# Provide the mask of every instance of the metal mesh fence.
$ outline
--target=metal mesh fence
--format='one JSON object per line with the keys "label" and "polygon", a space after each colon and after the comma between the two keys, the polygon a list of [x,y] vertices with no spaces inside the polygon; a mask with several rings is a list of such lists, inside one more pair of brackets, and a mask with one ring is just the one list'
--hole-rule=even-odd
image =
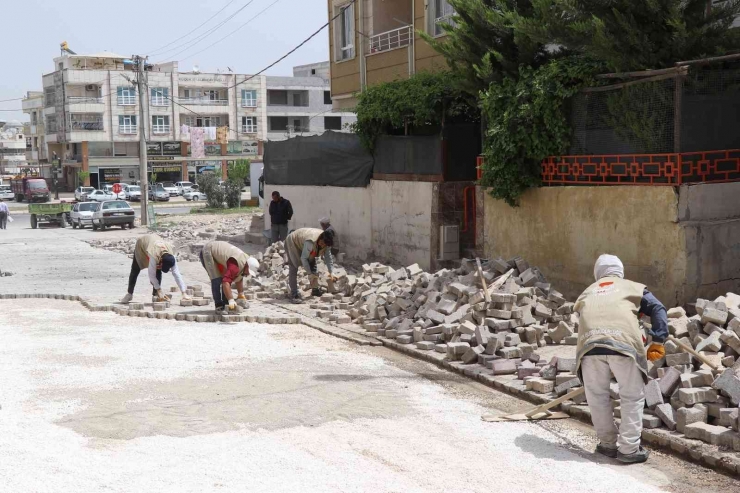
{"label": "metal mesh fence", "polygon": [[688,152],[740,148],[740,133],[735,129],[740,113],[740,61],[725,61],[717,63],[692,64],[685,75],[676,75],[660,80],[642,80],[635,78],[613,88],[589,88],[572,99],[570,109],[571,137],[570,155],[650,154],[673,152]]}

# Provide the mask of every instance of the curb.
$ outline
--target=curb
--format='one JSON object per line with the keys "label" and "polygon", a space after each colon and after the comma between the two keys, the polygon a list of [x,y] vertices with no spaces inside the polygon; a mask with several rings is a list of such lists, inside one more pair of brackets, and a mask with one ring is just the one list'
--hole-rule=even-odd
{"label": "curb", "polygon": [[116,305],[100,305],[91,303],[88,299],[76,295],[44,294],[33,293],[35,294],[0,294],[0,300],[21,299],[53,299],[79,302],[91,312],[113,312],[121,316],[148,318],[207,323],[224,322],[234,323],[239,322],[257,323],[277,325],[289,325],[302,323],[301,317],[291,316],[260,316],[244,314],[238,315],[210,315],[187,313],[169,313],[160,311],[132,310]]}

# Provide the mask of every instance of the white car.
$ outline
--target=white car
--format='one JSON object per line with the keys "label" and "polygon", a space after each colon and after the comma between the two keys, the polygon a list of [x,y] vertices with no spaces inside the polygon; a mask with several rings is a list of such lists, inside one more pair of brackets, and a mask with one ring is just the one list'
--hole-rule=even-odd
{"label": "white car", "polygon": [[192,190],[192,188],[194,184],[192,182],[186,181],[180,181],[175,184],[178,190],[178,194],[182,196],[187,192]]}
{"label": "white car", "polygon": [[103,190],[95,190],[89,193],[88,193],[86,197],[86,201],[90,201],[101,202],[108,200],[113,200],[114,196],[112,192],[108,192]]}
{"label": "white car", "polygon": [[178,187],[176,187],[174,183],[170,182],[163,182],[162,185],[167,192],[169,193],[170,197],[174,197],[179,195],[179,191]]}
{"label": "white car", "polygon": [[82,229],[87,225],[92,225],[93,212],[98,208],[98,202],[81,202],[74,205],[70,214],[70,221],[74,229],[78,228]]}
{"label": "white car", "polygon": [[104,231],[106,227],[117,225],[124,229],[128,226],[130,230],[135,227],[135,213],[128,203],[122,200],[108,200],[96,205],[96,209],[93,214],[92,221],[92,230],[100,229]]}
{"label": "white car", "polygon": [[82,187],[77,187],[77,189],[75,189],[75,200],[80,201],[85,201],[86,199],[86,195],[95,190],[95,188],[93,187],[86,187],[80,186]]}
{"label": "white car", "polygon": [[105,185],[103,190],[111,194],[113,199],[120,199],[124,200],[125,198],[125,193],[123,189],[123,184],[117,184],[121,186],[121,192],[117,194],[113,192],[113,189],[114,185]]}
{"label": "white car", "polygon": [[198,190],[190,190],[183,195],[187,202],[188,201],[195,201],[206,200],[207,198],[206,194]]}
{"label": "white car", "polygon": [[141,201],[141,190],[140,186],[136,185],[125,185],[124,190],[125,200],[134,201]]}
{"label": "white car", "polygon": [[12,200],[14,199],[14,195],[11,189],[10,185],[0,185],[0,199],[5,200]]}

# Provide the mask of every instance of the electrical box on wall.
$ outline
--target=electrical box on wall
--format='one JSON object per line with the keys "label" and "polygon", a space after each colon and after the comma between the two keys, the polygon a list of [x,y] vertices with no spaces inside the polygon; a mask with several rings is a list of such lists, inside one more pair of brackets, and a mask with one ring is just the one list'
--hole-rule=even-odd
{"label": "electrical box on wall", "polygon": [[459,225],[442,225],[440,228],[440,260],[455,260],[460,258],[460,250],[459,229]]}

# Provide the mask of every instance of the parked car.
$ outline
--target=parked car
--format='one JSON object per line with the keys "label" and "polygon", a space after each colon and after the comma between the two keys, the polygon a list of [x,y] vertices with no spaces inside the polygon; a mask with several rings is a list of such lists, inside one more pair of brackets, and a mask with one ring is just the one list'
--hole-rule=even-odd
{"label": "parked car", "polygon": [[177,186],[172,182],[164,182],[161,184],[171,197],[178,196],[179,194],[179,190]]}
{"label": "parked car", "polygon": [[108,192],[112,195],[114,199],[118,199],[125,200],[125,193],[123,189],[124,184],[118,184],[121,186],[121,190],[122,191],[117,194],[113,192],[113,189],[114,185],[105,185],[103,189],[104,191]]}
{"label": "parked car", "polygon": [[15,196],[10,186],[11,185],[0,185],[0,199],[5,200],[12,200],[16,197]]}
{"label": "parked car", "polygon": [[156,201],[169,201],[170,197],[169,192],[165,189],[161,183],[157,183],[149,188],[149,200]]}
{"label": "parked car", "polygon": [[103,230],[108,227],[115,225],[120,225],[123,230],[127,225],[130,229],[135,227],[135,212],[126,201],[120,200],[110,200],[99,203],[93,214],[92,223],[92,229],[95,230],[99,229]]}
{"label": "parked car", "polygon": [[93,187],[88,187],[80,186],[75,189],[75,200],[82,202],[86,201],[86,197],[89,193],[94,191],[96,189]]}
{"label": "parked car", "polygon": [[175,185],[178,189],[178,194],[182,196],[187,192],[192,190],[192,187],[195,185],[191,182],[187,181],[180,181],[175,184]]}
{"label": "parked car", "polygon": [[86,201],[91,201],[100,202],[114,199],[113,193],[102,190],[95,190],[88,193],[86,197]]}
{"label": "parked car", "polygon": [[207,200],[207,195],[197,189],[194,190],[191,190],[187,192],[183,195],[187,202],[188,201],[194,201]]}
{"label": "parked car", "polygon": [[70,214],[70,219],[72,227],[81,229],[88,225],[92,225],[93,214],[98,206],[98,202],[81,202],[74,205]]}
{"label": "parked car", "polygon": [[140,186],[136,185],[125,185],[124,189],[125,199],[129,201],[141,201],[141,190]]}
{"label": "parked car", "polygon": [[11,181],[11,188],[15,196],[15,200],[18,202],[27,201],[28,203],[35,202],[48,202],[50,199],[50,192],[46,180],[42,178],[25,177],[21,179],[15,179]]}

